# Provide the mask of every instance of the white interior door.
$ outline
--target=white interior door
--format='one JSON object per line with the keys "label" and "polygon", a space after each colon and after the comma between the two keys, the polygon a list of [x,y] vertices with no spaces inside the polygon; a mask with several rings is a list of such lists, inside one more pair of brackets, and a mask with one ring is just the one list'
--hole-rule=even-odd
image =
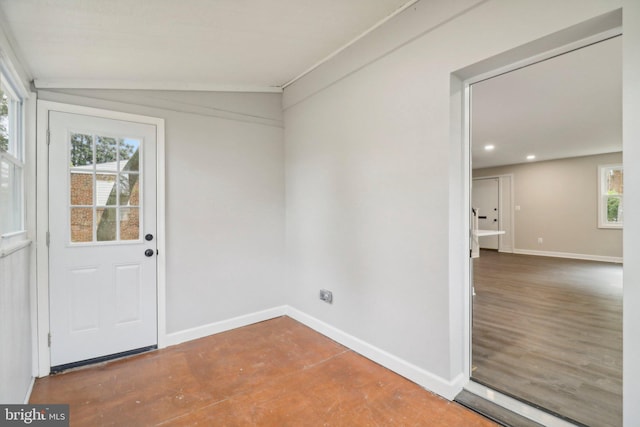
{"label": "white interior door", "polygon": [[57,367],[157,345],[156,249],[156,126],[84,115],[50,111],[49,182],[50,278],[49,293],[50,299],[51,367]]}
{"label": "white interior door", "polygon": [[[472,183],[472,199],[473,207],[478,210],[478,229],[483,230],[499,230],[499,178],[488,178],[486,179],[474,179]],[[479,244],[480,248],[491,249],[499,249],[499,237],[496,235],[492,236],[487,236],[479,237]]]}

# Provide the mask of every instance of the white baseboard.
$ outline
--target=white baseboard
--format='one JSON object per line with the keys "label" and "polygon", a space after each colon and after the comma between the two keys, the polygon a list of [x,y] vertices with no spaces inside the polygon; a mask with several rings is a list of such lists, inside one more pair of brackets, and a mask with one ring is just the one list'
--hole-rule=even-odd
{"label": "white baseboard", "polygon": [[167,335],[167,346],[174,345],[267,320],[285,315],[294,319],[369,359],[414,382],[428,390],[451,400],[461,391],[467,380],[463,373],[449,381],[404,360],[326,323],[289,306],[281,306],[265,310],[173,333]]}
{"label": "white baseboard", "polygon": [[24,404],[29,404],[30,397],[32,393],[36,378],[32,376],[30,384],[26,392],[24,400]]}
{"label": "white baseboard", "polygon": [[286,314],[290,317],[343,345],[369,359],[414,382],[428,390],[451,400],[461,391],[466,380],[463,373],[449,381],[410,363],[326,323],[302,312],[292,307],[288,307]]}
{"label": "white baseboard", "polygon": [[166,345],[170,346],[197,339],[256,323],[285,315],[287,312],[287,305],[273,308],[232,318],[173,333],[167,334],[166,339]]}
{"label": "white baseboard", "polygon": [[561,258],[578,259],[585,260],[606,262],[615,263],[622,263],[624,258],[620,257],[602,256],[598,255],[580,254],[563,252],[545,251],[532,250],[522,249],[514,249],[512,253],[518,254],[538,256],[557,257]]}

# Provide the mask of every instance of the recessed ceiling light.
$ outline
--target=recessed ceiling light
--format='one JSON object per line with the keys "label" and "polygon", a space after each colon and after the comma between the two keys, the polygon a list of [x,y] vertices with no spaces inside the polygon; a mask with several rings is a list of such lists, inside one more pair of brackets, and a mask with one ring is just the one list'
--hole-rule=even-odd
{"label": "recessed ceiling light", "polygon": [[532,154],[531,155],[527,155],[526,159],[528,160],[532,160],[536,158],[536,156]]}
{"label": "recessed ceiling light", "polygon": [[495,146],[493,144],[489,144],[484,146],[484,150],[489,151],[490,151],[494,150]]}

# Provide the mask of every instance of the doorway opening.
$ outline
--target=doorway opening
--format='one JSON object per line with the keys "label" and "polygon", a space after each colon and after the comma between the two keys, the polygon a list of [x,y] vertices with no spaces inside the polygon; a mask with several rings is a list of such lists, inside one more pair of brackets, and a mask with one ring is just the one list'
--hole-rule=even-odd
{"label": "doorway opening", "polygon": [[[471,161],[471,208],[485,198],[483,185],[494,185],[496,176],[512,176],[511,227],[513,247],[503,251],[496,235],[485,234],[495,241],[478,244],[477,256],[471,260],[471,299],[470,390],[479,385],[578,425],[620,426],[622,422],[622,275],[623,185],[604,183],[600,172],[604,166],[622,165],[621,104],[621,37],[617,35],[583,45],[512,70],[497,72],[487,78],[468,83]],[[603,227],[599,219],[609,203],[614,206],[613,227]],[[491,212],[504,213],[504,206],[495,206],[484,216],[480,208],[478,217],[502,225],[497,216],[490,219]],[[490,227],[472,221],[472,241]]]}

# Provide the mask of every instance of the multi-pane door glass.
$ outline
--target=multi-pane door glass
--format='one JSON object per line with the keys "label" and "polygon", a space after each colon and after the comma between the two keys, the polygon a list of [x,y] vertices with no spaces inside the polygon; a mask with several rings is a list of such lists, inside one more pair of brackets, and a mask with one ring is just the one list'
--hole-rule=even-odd
{"label": "multi-pane door glass", "polygon": [[70,239],[72,243],[128,241],[141,239],[140,216],[141,207],[140,200],[140,172],[139,161],[141,154],[141,141],[133,138],[123,138],[81,133],[71,133],[69,141],[70,169]]}

